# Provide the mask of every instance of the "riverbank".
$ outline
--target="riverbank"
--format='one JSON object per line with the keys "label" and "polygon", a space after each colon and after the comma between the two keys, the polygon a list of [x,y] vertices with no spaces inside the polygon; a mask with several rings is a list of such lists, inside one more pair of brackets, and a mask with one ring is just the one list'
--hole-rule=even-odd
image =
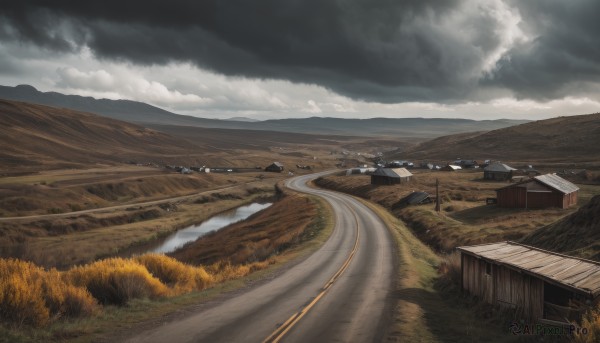
{"label": "riverbank", "polygon": [[115,256],[129,256],[133,252],[141,252],[137,248],[146,246],[182,228],[205,221],[216,214],[253,202],[258,199],[273,197],[275,180],[260,180],[249,184],[234,184],[226,190],[214,190],[203,192],[181,199],[167,200],[157,204],[143,205],[132,205],[119,209],[89,214],[76,215],[50,220],[22,220],[10,222],[0,222],[0,227],[4,233],[0,240],[0,257],[13,257],[33,262],[38,265],[48,268],[66,269],[74,265],[88,263],[97,259]]}
{"label": "riverbank", "polygon": [[[285,196],[280,209],[287,208],[300,200],[307,205],[304,212],[315,214],[314,216],[305,215],[305,221],[300,221],[286,217],[291,211],[276,211],[253,217],[251,226],[257,226],[272,229],[275,223],[285,222],[308,230],[301,240],[288,243],[287,249],[276,251],[259,263],[266,269],[244,276],[240,274],[240,278],[215,285],[203,291],[196,291],[175,297],[150,300],[144,298],[131,300],[125,307],[112,305],[104,306],[100,314],[88,319],[73,319],[57,321],[44,328],[25,327],[18,330],[4,328],[0,330],[1,341],[67,341],[71,342],[108,341],[119,341],[117,336],[131,333],[132,326],[142,330],[145,325],[156,325],[156,320],[161,321],[176,318],[188,309],[200,306],[207,301],[232,296],[230,291],[243,289],[251,286],[269,275],[278,273],[319,247],[327,238],[331,232],[332,220],[328,215],[327,205],[317,199],[300,195]],[[275,225],[283,231],[291,227]],[[225,261],[216,265],[227,266],[230,261]],[[238,266],[242,268],[251,261]],[[233,225],[245,225],[243,222]]]}

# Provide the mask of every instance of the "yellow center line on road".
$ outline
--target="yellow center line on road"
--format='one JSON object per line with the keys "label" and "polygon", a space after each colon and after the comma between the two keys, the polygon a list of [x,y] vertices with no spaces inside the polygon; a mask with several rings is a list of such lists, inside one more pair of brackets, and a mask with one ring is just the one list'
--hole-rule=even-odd
{"label": "yellow center line on road", "polygon": [[353,248],[348,257],[340,268],[325,285],[317,296],[301,310],[293,315],[262,342],[264,343],[278,343],[289,331],[293,326],[297,324],[300,320],[325,294],[334,283],[348,267],[357,250],[360,236],[358,217],[354,209],[349,208],[353,215],[356,222],[356,239]]}

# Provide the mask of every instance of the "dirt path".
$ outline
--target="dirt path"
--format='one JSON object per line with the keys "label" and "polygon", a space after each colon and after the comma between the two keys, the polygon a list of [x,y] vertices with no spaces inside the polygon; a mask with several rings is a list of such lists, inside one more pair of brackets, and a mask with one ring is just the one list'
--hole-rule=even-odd
{"label": "dirt path", "polygon": [[121,209],[124,209],[137,206],[147,206],[160,204],[169,202],[186,200],[206,194],[218,191],[237,188],[237,187],[249,185],[254,183],[263,182],[261,181],[250,181],[248,182],[240,183],[233,185],[221,186],[213,188],[196,193],[180,196],[172,197],[156,200],[149,201],[128,203],[124,204],[98,208],[54,214],[45,214],[14,217],[0,217],[0,222],[4,222],[28,220],[53,219],[57,218],[77,216],[84,214],[108,212]]}

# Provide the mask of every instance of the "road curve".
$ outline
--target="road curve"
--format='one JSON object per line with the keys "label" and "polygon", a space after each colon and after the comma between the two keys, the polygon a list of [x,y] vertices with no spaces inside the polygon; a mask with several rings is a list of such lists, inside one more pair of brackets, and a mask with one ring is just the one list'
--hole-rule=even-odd
{"label": "road curve", "polygon": [[[392,288],[394,265],[394,250],[392,240],[385,226],[378,216],[356,199],[340,193],[306,187],[306,183],[324,173],[289,178],[286,184],[289,188],[322,197],[332,205],[335,219],[335,227],[331,236],[323,246],[307,258],[273,279],[234,297],[229,298],[177,321],[170,322],[130,338],[127,342],[262,342],[269,337],[286,342],[381,342],[392,312],[388,294]],[[279,328],[286,323],[294,322],[282,336]],[[300,317],[297,321],[291,319]]]}

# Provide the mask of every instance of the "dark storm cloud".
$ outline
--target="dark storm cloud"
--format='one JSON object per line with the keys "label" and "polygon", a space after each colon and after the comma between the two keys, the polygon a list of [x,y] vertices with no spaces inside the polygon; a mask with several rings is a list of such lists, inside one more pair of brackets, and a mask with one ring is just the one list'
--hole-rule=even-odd
{"label": "dark storm cloud", "polygon": [[585,87],[600,82],[600,21],[598,17],[600,10],[600,2],[595,0],[587,1],[576,0],[572,1],[540,0],[516,1],[524,20],[523,25],[526,31],[535,38],[521,49],[516,49],[509,54],[507,59],[503,59],[499,64],[497,72],[487,83],[498,84],[513,90],[521,97],[540,99],[549,99],[566,96],[570,93],[585,93],[590,90]]}
{"label": "dark storm cloud", "polygon": [[[378,0],[350,0],[344,1],[306,0],[285,1],[277,0],[249,1],[245,0],[161,1],[67,1],[16,1],[3,5],[0,28],[0,39],[28,42],[49,49],[69,52],[88,45],[99,58],[120,59],[145,64],[162,64],[172,61],[191,62],[201,67],[225,74],[262,78],[287,79],[294,82],[318,84],[353,98],[381,102],[424,101],[460,101],[470,96],[477,87],[505,87],[514,91],[518,96],[540,98],[564,95],[566,85],[573,89],[572,83],[581,81],[598,82],[599,69],[600,29],[593,15],[600,12],[600,1],[516,1],[510,5],[518,8],[523,20],[522,29],[538,38],[508,51],[491,74],[486,74],[485,63],[502,45],[502,22],[489,11],[477,11],[478,2],[419,0],[410,1]],[[464,11],[470,11],[467,17],[460,17]]]}

